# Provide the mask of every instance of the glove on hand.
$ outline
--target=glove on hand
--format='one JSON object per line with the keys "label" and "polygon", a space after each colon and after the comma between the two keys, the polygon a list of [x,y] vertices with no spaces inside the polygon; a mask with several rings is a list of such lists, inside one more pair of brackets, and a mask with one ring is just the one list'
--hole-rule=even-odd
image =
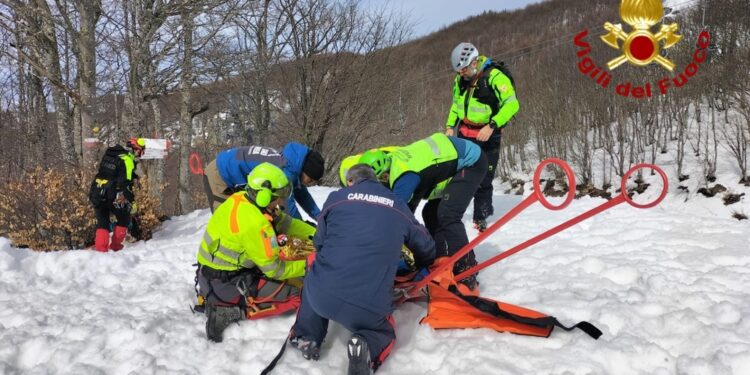
{"label": "glove on hand", "polygon": [[113,206],[118,209],[121,209],[126,207],[129,205],[129,201],[124,196],[123,192],[118,192],[114,201],[113,202]]}
{"label": "glove on hand", "polygon": [[280,250],[279,255],[279,259],[286,261],[303,260],[307,258],[310,254],[315,252],[315,248],[312,241],[293,237],[288,237],[283,234],[277,236],[277,241],[279,244]]}
{"label": "glove on hand", "polygon": [[405,246],[407,245],[402,245],[401,252],[401,260],[403,260],[411,273],[417,269],[412,251]]}

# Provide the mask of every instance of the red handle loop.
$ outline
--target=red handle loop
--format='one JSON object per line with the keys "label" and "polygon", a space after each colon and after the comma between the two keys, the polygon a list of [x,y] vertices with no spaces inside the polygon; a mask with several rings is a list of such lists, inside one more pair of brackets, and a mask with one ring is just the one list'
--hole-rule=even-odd
{"label": "red handle loop", "polygon": [[189,166],[191,173],[198,175],[202,175],[205,173],[204,172],[199,154],[195,152],[194,152],[190,154],[189,159]]}
{"label": "red handle loop", "polygon": [[[623,177],[621,183],[621,193],[625,201],[633,207],[644,209],[653,207],[659,204],[665,197],[668,191],[668,179],[664,171],[656,165],[645,163],[634,165]],[[635,203],[627,193],[627,182],[631,175],[636,171],[644,168],[649,168],[657,171],[661,178],[663,183],[663,189],[657,199],[650,203],[644,204]]]}
{"label": "red handle loop", "polygon": [[[563,160],[556,158],[547,158],[538,165],[535,171],[533,179],[533,186],[536,197],[543,206],[551,210],[562,210],[570,204],[574,198],[576,186],[574,173],[568,164]],[[550,203],[544,196],[540,184],[540,180],[541,174],[546,166],[550,164],[555,164],[563,170],[567,176],[569,189],[567,196],[564,202],[557,206]]]}

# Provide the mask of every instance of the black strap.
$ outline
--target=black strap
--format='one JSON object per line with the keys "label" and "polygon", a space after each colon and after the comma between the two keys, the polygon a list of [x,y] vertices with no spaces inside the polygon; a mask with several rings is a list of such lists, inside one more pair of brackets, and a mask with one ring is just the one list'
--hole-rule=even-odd
{"label": "black strap", "polygon": [[578,323],[571,327],[566,327],[561,324],[556,318],[552,317],[554,320],[556,326],[561,328],[567,331],[570,331],[576,328],[581,330],[593,338],[597,339],[603,334],[600,330],[592,324],[586,321],[582,321]]}
{"label": "black strap", "polygon": [[471,305],[483,312],[493,316],[510,320],[519,323],[532,326],[545,328],[549,327],[556,326],[568,331],[578,328],[591,337],[597,340],[603,333],[591,323],[584,321],[578,323],[571,327],[567,327],[561,324],[555,317],[549,316],[538,318],[532,318],[521,316],[502,310],[496,301],[487,300],[480,297],[462,295],[455,286],[451,285],[448,290]]}
{"label": "black strap", "polygon": [[283,355],[288,342],[291,335],[291,331],[288,337],[285,339],[283,344],[280,350],[273,360],[269,363],[269,364],[261,373],[261,375],[265,375],[270,374],[270,373],[275,367]]}
{"label": "black strap", "polygon": [[464,99],[464,119],[468,118],[468,111],[469,103],[474,94],[478,82],[484,75],[484,69],[483,71],[478,72],[471,82],[467,90],[466,95]]}

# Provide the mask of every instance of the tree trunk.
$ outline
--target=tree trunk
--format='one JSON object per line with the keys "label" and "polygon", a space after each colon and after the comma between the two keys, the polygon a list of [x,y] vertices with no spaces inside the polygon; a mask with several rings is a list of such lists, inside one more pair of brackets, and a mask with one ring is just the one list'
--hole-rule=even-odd
{"label": "tree trunk", "polygon": [[97,160],[98,156],[91,152],[82,152],[83,139],[93,137],[94,120],[92,114],[95,110],[93,105],[96,97],[96,26],[101,14],[101,0],[77,0],[76,5],[80,15],[80,30],[75,41],[77,53],[78,79],[78,88],[80,99],[79,107],[80,113],[80,122],[75,122],[80,125],[80,129],[74,129],[74,143],[77,155],[81,155],[84,167],[92,166]]}
{"label": "tree trunk", "polygon": [[181,15],[182,29],[183,59],[182,58],[181,88],[180,122],[179,135],[180,152],[179,175],[179,212],[183,214],[192,211],[192,200],[190,195],[189,182],[189,169],[188,162],[191,145],[192,126],[191,101],[191,90],[193,79],[192,52],[193,46],[193,34],[194,22],[191,8],[186,6]]}

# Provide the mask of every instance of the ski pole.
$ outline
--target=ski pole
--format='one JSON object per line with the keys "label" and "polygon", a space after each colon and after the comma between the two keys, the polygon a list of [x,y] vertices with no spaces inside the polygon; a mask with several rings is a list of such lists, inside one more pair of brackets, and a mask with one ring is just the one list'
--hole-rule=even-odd
{"label": "ski pole", "polygon": [[[574,197],[575,193],[575,177],[569,165],[561,159],[553,158],[549,158],[542,161],[536,168],[533,180],[534,192],[517,205],[497,221],[490,226],[462,248],[451,256],[448,260],[432,271],[424,278],[409,288],[409,283],[404,283],[400,287],[409,289],[405,293],[411,297],[415,297],[421,289],[438,275],[452,267],[454,263],[464,256],[496,231],[524,210],[537,201],[550,210],[560,210],[568,206]],[[569,189],[568,194],[564,202],[557,206],[551,205],[543,195],[540,183],[541,174],[546,166],[550,164],[554,164],[560,167],[565,173],[567,177]],[[409,298],[403,297],[400,302]]]}
{"label": "ski pole", "polygon": [[[663,170],[656,166],[651,164],[642,163],[634,166],[623,176],[621,184],[621,194],[608,201],[603,204],[581,214],[520,244],[493,257],[455,276],[454,280],[459,281],[497,262],[523,250],[551,236],[583,221],[623,202],[628,202],[631,206],[642,209],[654,207],[664,199],[668,190],[668,182],[667,177]],[[663,182],[663,189],[657,199],[650,203],[646,204],[640,204],[633,201],[631,197],[627,194],[627,181],[632,174],[636,171],[645,168],[649,168],[658,172]]]}

